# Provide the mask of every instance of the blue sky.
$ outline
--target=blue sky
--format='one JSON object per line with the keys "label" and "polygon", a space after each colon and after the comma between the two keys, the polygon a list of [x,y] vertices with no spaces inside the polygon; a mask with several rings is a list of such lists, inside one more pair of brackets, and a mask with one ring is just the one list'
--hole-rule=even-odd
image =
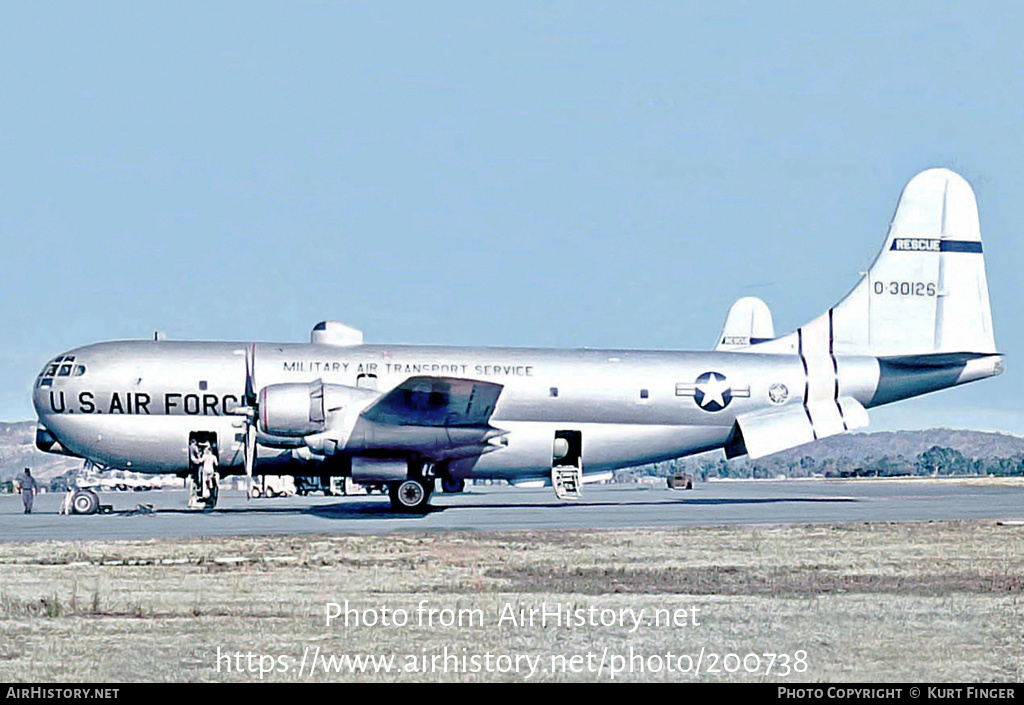
{"label": "blue sky", "polygon": [[1024,431],[1020,399],[1023,334],[1018,292],[1022,255],[1024,132],[1024,9],[1012,3],[728,3],[633,2],[6,3],[0,9],[0,240],[3,246],[0,372],[0,420],[32,418],[29,389],[42,363],[62,350],[102,339],[149,337],[156,328],[177,339],[304,340],[317,320],[337,319],[363,329],[370,342],[695,349],[710,348],[733,299],[756,294],[770,305],[780,334],[808,321],[844,295],[875,256],[903,184],[920,169],[946,165],[971,181],[979,201],[997,343],[1008,356],[1006,375],[871,413],[876,430],[938,425]]}

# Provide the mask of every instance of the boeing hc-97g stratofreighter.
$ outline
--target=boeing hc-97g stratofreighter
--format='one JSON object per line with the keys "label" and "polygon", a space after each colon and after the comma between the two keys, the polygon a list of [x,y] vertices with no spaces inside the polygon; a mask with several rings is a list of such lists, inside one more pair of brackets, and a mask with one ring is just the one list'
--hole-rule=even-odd
{"label": "boeing hc-97g stratofreighter", "polygon": [[[79,456],[98,466],[193,477],[191,505],[214,506],[217,477],[232,474],[282,474],[349,477],[360,483],[387,484],[396,510],[424,509],[438,479],[445,491],[459,492],[468,478],[504,479],[515,485],[551,485],[560,498],[579,497],[582,484],[621,468],[722,448],[729,457],[747,454],[753,458],[868,425],[868,408],[1002,373],[1002,357],[996,353],[975,197],[967,181],[951,171],[933,168],[916,176],[904,189],[882,249],[867,273],[841,302],[795,332],[775,338],[769,309],[759,299],[741,298],[730,311],[714,352],[452,347],[364,344],[361,332],[331,321],[316,325],[307,344],[154,341],[104,342],[66,352],[45,365],[34,387],[34,403],[39,419],[37,444],[42,450]],[[71,501],[74,511],[91,513],[99,502],[93,493],[80,490]],[[217,460],[199,461],[201,445]]]}

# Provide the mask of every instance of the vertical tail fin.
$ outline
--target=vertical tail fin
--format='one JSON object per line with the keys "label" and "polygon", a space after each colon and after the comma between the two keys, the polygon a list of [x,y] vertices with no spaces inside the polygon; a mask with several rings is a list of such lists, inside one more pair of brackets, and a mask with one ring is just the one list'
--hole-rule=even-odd
{"label": "vertical tail fin", "polygon": [[962,177],[947,169],[936,168],[919,173],[904,188],[882,249],[869,269],[852,291],[832,309],[791,335],[752,349],[765,352],[800,347],[799,337],[827,344],[829,354],[856,354],[878,356],[902,356],[944,353],[996,354],[976,199],[970,186]]}
{"label": "vertical tail fin", "polygon": [[[930,169],[915,176],[904,188],[882,249],[865,275],[843,300],[814,320],[782,338],[743,348],[742,351],[798,354],[804,370],[803,406],[738,416],[734,433],[726,453],[748,452],[754,458],[802,443],[868,425],[867,408],[1002,373],[1001,357],[996,353],[976,202],[971,188],[963,178],[947,169]],[[858,375],[856,365],[848,368],[838,358],[843,355],[877,357],[876,374]]]}
{"label": "vertical tail fin", "polygon": [[738,350],[738,349],[770,340],[774,338],[774,329],[770,309],[761,299],[754,297],[744,297],[737,300],[730,309],[715,347],[716,351]]}
{"label": "vertical tail fin", "polygon": [[917,175],[905,187],[881,252],[864,278],[845,299],[833,309],[835,352],[864,352],[879,356],[957,352],[996,353],[975,193],[963,178],[947,169],[931,169]]}

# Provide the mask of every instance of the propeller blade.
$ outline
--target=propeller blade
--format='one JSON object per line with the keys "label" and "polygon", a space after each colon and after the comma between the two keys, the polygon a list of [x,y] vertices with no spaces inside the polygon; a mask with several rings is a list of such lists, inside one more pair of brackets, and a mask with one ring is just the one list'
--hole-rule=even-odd
{"label": "propeller blade", "polygon": [[252,407],[256,406],[256,399],[254,375],[255,361],[255,342],[246,349],[245,362],[246,366],[245,389],[244,393],[246,405]]}
{"label": "propeller blade", "polygon": [[245,436],[244,461],[247,480],[246,497],[248,501],[251,497],[253,482],[253,474],[256,461],[256,430],[253,422],[246,423]]}

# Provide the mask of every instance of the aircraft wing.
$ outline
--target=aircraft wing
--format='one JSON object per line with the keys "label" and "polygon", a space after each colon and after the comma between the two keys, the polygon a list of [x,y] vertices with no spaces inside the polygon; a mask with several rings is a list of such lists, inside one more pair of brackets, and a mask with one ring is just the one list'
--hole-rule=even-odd
{"label": "aircraft wing", "polygon": [[362,413],[361,417],[376,423],[400,426],[454,427],[486,427],[504,386],[484,381],[447,377],[419,376],[409,378],[376,401]]}

